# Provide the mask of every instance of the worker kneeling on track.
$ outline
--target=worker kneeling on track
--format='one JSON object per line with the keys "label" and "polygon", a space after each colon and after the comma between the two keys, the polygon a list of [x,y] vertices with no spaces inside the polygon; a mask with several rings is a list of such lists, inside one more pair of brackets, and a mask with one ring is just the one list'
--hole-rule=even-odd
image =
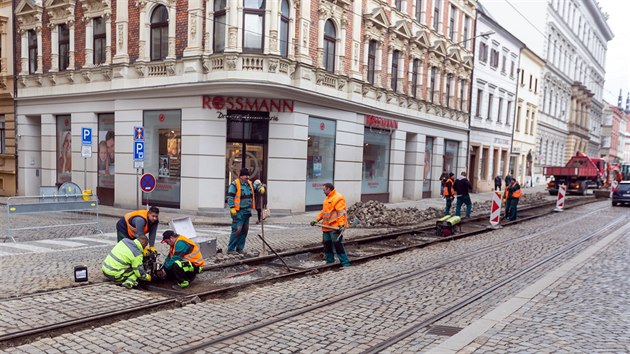
{"label": "worker kneeling on track", "polygon": [[151,275],[146,272],[143,266],[143,251],[147,246],[149,242],[146,236],[142,235],[132,240],[128,238],[123,239],[116,244],[103,262],[102,267],[102,272],[108,279],[121,284],[125,288],[132,288],[138,286],[138,280],[151,281]]}
{"label": "worker kneeling on track", "polygon": [[200,273],[205,263],[198,245],[194,242],[186,237],[178,234],[171,230],[166,230],[163,234],[163,239],[160,243],[167,243],[170,247],[169,254],[159,275],[161,277],[175,280],[179,288],[187,288],[195,278],[197,273]]}

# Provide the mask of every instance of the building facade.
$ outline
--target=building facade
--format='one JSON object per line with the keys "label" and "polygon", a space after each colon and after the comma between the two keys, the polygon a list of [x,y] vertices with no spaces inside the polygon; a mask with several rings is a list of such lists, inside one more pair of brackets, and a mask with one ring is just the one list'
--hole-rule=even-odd
{"label": "building facade", "polygon": [[17,172],[14,107],[13,52],[10,48],[12,48],[13,29],[13,11],[12,2],[4,0],[0,2],[0,195],[5,196],[11,196],[15,195],[17,186],[16,181]]}
{"label": "building facade", "polygon": [[603,118],[601,126],[601,147],[597,155],[610,163],[619,163],[623,161],[623,157],[625,146],[625,142],[623,136],[623,131],[627,122],[624,111],[617,106],[606,103],[603,113]]}
{"label": "building facade", "polygon": [[519,67],[518,72],[519,77],[518,81],[518,94],[511,153],[510,170],[514,172],[513,176],[524,186],[533,186],[544,182],[544,177],[540,174],[535,174],[536,166],[536,137],[538,122],[538,115],[540,103],[540,90],[545,62],[533,52],[526,47],[521,50]]}
{"label": "building facade", "polygon": [[475,40],[475,69],[473,75],[472,99],[473,103],[470,116],[471,140],[469,170],[469,177],[475,190],[479,192],[489,191],[493,189],[495,176],[499,175],[502,179],[510,172],[509,160],[516,104],[519,55],[522,43],[508,32],[492,18],[483,7],[479,4],[477,16],[476,35],[480,37]]}
{"label": "building facade", "polygon": [[[350,202],[369,199],[391,201],[439,196],[441,170],[463,171],[467,154],[469,94],[473,52],[467,42],[455,45],[474,33],[475,1],[436,1],[266,0],[112,1],[47,1],[42,4],[24,0],[17,3],[19,63],[17,119],[20,132],[19,193],[36,196],[38,187],[73,182],[84,188],[96,190],[102,203],[128,207],[136,205],[138,174],[145,172],[157,176],[156,190],[141,197],[153,205],[210,212],[223,210],[226,188],[242,167],[250,168],[252,180],[258,178],[268,185],[268,208],[297,212],[321,207],[323,183],[332,182]],[[91,158],[82,158],[81,128],[92,128]],[[87,184],[83,185],[83,163],[87,164]],[[133,141],[144,138],[144,150]]]}
{"label": "building facade", "polygon": [[563,165],[578,151],[593,155],[598,151],[603,104],[602,95],[605,73],[603,66],[606,58],[607,43],[614,37],[606,22],[607,16],[595,0],[578,1],[570,0],[534,0],[520,4],[518,11],[507,2],[495,1],[481,2],[498,17],[511,19],[504,25],[536,54],[545,60],[545,65],[542,82],[542,99],[538,115],[536,167],[533,174],[541,175],[543,166]]}

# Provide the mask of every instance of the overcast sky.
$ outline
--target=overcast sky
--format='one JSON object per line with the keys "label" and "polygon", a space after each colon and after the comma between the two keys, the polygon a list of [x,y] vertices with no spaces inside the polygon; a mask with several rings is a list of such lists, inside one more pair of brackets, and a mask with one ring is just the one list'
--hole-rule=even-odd
{"label": "overcast sky", "polygon": [[612,104],[616,104],[620,88],[623,92],[623,105],[625,108],[625,101],[630,85],[630,25],[628,22],[628,16],[630,13],[630,1],[626,0],[598,0],[604,11],[610,15],[608,23],[615,37],[608,43],[608,47],[606,61],[606,81],[603,96],[605,100]]}

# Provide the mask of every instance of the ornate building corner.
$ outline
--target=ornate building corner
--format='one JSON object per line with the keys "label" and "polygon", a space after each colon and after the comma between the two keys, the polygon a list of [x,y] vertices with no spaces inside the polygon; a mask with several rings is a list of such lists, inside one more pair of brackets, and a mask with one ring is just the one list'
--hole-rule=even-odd
{"label": "ornate building corner", "polygon": [[232,54],[230,55],[226,55],[225,58],[225,65],[227,69],[228,70],[232,70],[232,71],[237,69],[237,65],[238,57],[237,55]]}

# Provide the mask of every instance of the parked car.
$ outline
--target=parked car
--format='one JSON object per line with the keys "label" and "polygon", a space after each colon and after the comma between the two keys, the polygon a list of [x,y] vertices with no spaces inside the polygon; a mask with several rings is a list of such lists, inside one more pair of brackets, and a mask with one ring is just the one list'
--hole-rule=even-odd
{"label": "parked car", "polygon": [[626,203],[630,203],[630,181],[621,181],[615,188],[612,193],[612,206],[615,206],[619,204]]}

